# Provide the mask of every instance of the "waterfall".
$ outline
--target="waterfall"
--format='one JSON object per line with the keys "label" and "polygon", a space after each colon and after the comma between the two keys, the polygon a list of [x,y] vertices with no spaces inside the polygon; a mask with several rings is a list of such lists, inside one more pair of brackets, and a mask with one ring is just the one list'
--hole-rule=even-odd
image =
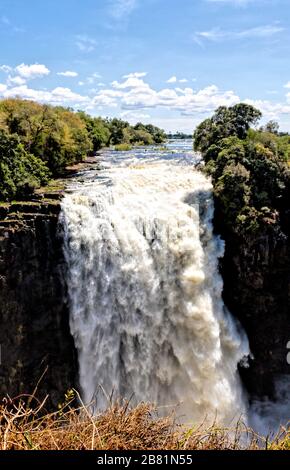
{"label": "waterfall", "polygon": [[149,401],[167,409],[177,406],[177,414],[187,420],[217,419],[220,423],[228,423],[240,417],[246,407],[237,367],[249,351],[246,336],[225,307],[222,300],[222,280],[218,270],[218,260],[223,254],[223,242],[212,232],[213,204],[211,183],[204,175],[187,164],[155,161],[134,162],[104,169],[95,177],[68,193],[63,200],[61,218],[65,233],[64,249],[68,269],[67,278],[70,307],[70,326],[78,353],[80,385],[84,401],[88,403],[95,397],[98,408],[103,409],[108,405],[108,396],[114,391],[114,397],[132,398],[133,402]]}

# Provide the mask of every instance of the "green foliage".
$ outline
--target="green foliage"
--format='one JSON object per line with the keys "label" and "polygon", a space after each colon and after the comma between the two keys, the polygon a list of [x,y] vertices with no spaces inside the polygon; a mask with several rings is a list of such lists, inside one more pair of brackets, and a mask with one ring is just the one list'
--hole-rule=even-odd
{"label": "green foliage", "polygon": [[20,197],[25,197],[33,193],[34,189],[48,182],[49,176],[49,171],[41,159],[27,152],[24,148],[23,144],[20,143],[20,139],[15,135],[10,135],[3,130],[0,129],[0,200],[9,200]]}
{"label": "green foliage", "polygon": [[90,116],[84,112],[80,111],[78,114],[85,124],[90,139],[92,143],[92,150],[95,152],[109,145],[111,135],[108,123],[104,120],[100,118],[94,118]]}
{"label": "green foliage", "polygon": [[[150,134],[152,138],[152,143],[156,144],[160,144],[164,142],[166,140],[166,136],[165,132],[161,129],[157,127],[150,124],[145,125],[141,123],[137,123],[134,127],[135,130],[142,133],[138,135],[142,135],[143,132],[143,135],[146,140],[145,134],[146,135],[147,133],[147,140],[148,138],[148,134]],[[139,140],[143,140],[146,145],[146,142],[143,138]],[[148,145],[152,144],[148,141]]]}
{"label": "green foliage", "polygon": [[166,139],[166,135],[165,132],[157,127],[150,124],[149,125],[145,125],[141,123],[137,123],[133,128],[128,122],[115,118],[107,122],[111,134],[110,141],[111,145],[117,145],[121,143],[126,143],[134,145],[150,145],[163,143]]}
{"label": "green foliage", "polygon": [[123,144],[119,144],[115,145],[114,149],[117,151],[129,151],[133,148],[132,147],[131,145],[126,143],[121,143]]}
{"label": "green foliage", "polygon": [[200,124],[195,132],[195,149],[201,151],[205,164],[205,171],[212,177],[217,205],[225,223],[238,233],[243,234],[249,231],[263,230],[277,224],[277,215],[282,208],[287,206],[287,194],[289,194],[289,172],[285,163],[289,159],[290,145],[290,135],[279,136],[277,124],[271,122],[259,130],[249,129],[249,123],[256,123],[261,113],[253,108],[242,104],[231,108],[219,108],[211,119],[207,119]]}
{"label": "green foliage", "polygon": [[47,182],[50,176],[59,176],[67,166],[82,161],[88,154],[96,152],[106,146],[124,144],[118,150],[130,150],[132,145],[149,145],[162,142],[165,138],[164,132],[155,126],[138,124],[134,127],[130,126],[128,122],[117,119],[104,119],[97,117],[92,117],[82,111],[76,112],[70,109],[59,106],[55,107],[21,99],[5,99],[0,102],[0,130],[1,134],[0,163],[0,200],[8,200],[30,194],[34,189]]}
{"label": "green foliage", "polygon": [[224,106],[218,108],[212,118],[207,119],[200,124],[196,129],[194,133],[194,149],[203,153],[212,145],[218,143],[221,139],[232,136],[236,136],[240,139],[245,139],[251,124],[255,124],[261,117],[261,112],[253,107],[243,103],[228,108]]}
{"label": "green foliage", "polygon": [[68,109],[60,107],[54,107],[46,105],[42,105],[35,102],[16,99],[8,99],[0,102],[0,127],[11,135],[17,134],[26,151],[41,159],[47,166],[53,175],[57,175],[69,164],[80,161],[85,158],[92,145],[84,123],[79,116]]}

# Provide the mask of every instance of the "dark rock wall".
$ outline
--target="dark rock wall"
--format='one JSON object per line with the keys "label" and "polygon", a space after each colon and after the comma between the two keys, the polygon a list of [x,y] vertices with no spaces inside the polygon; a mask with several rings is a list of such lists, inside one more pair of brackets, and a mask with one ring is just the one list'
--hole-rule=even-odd
{"label": "dark rock wall", "polygon": [[58,222],[59,202],[52,204],[38,204],[10,208],[10,212],[0,223],[0,333],[1,355],[0,378],[0,397],[10,394],[11,398],[24,393],[31,394],[38,383],[37,396],[40,400],[49,393],[48,406],[55,406],[63,400],[65,392],[75,385],[77,373],[75,348],[69,330],[69,319],[64,278],[65,267],[62,251],[62,240],[58,233]]}
{"label": "dark rock wall", "polygon": [[225,303],[233,315],[239,319],[247,332],[252,353],[254,357],[248,369],[241,369],[241,374],[247,388],[251,395],[275,397],[275,384],[277,376],[284,374],[290,374],[290,366],[287,362],[287,344],[290,340],[290,246],[288,221],[284,227],[278,226],[273,230],[266,231],[263,235],[251,235],[241,238],[235,234],[235,231],[224,227],[222,214],[217,209],[215,219],[215,225],[217,232],[221,234],[226,243],[225,257],[221,262],[221,270],[224,281],[224,290],[223,295]]}

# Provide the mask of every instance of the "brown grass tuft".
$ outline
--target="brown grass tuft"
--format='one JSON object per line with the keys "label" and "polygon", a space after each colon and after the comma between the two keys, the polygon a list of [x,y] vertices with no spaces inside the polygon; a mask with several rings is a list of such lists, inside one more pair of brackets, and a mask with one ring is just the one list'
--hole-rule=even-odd
{"label": "brown grass tuft", "polygon": [[136,407],[130,407],[129,402],[118,402],[109,406],[107,410],[101,414],[93,415],[91,407],[86,407],[82,404],[78,407],[73,406],[74,395],[71,391],[66,397],[66,401],[57,412],[51,413],[45,412],[45,400],[41,403],[37,402],[34,397],[22,397],[12,400],[8,398],[4,399],[0,405],[0,450],[7,450],[178,450],[190,450],[261,449],[290,450],[290,432],[282,428],[272,441],[258,436],[240,422],[235,429],[224,429],[214,425],[208,428],[203,425],[191,428],[185,428],[176,424],[173,415],[165,418],[159,418],[156,409],[150,405],[142,403]]}

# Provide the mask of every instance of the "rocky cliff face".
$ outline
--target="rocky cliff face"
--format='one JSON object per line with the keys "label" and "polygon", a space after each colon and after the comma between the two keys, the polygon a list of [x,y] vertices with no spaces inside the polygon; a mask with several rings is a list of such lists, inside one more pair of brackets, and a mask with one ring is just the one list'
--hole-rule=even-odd
{"label": "rocky cliff face", "polygon": [[0,378],[0,397],[8,394],[12,397],[25,393],[31,394],[37,385],[37,397],[41,399],[49,393],[49,406],[56,406],[64,397],[64,393],[76,383],[76,358],[73,341],[70,335],[68,310],[66,302],[66,288],[63,280],[65,267],[62,251],[62,240],[58,233],[58,215],[60,208],[58,200],[49,201],[20,203],[0,206],[0,335],[1,355]]}
{"label": "rocky cliff face", "polygon": [[254,234],[242,237],[237,236],[234,227],[230,229],[223,223],[224,217],[217,206],[215,221],[216,231],[221,234],[226,243],[225,256],[221,263],[221,269],[224,281],[224,301],[232,313],[239,318],[248,335],[253,358],[248,369],[241,369],[242,376],[251,395],[275,397],[275,382],[277,377],[282,374],[290,374],[290,366],[287,362],[287,344],[290,340],[290,232],[289,213],[284,213],[284,220],[278,224],[275,228],[258,235]]}

